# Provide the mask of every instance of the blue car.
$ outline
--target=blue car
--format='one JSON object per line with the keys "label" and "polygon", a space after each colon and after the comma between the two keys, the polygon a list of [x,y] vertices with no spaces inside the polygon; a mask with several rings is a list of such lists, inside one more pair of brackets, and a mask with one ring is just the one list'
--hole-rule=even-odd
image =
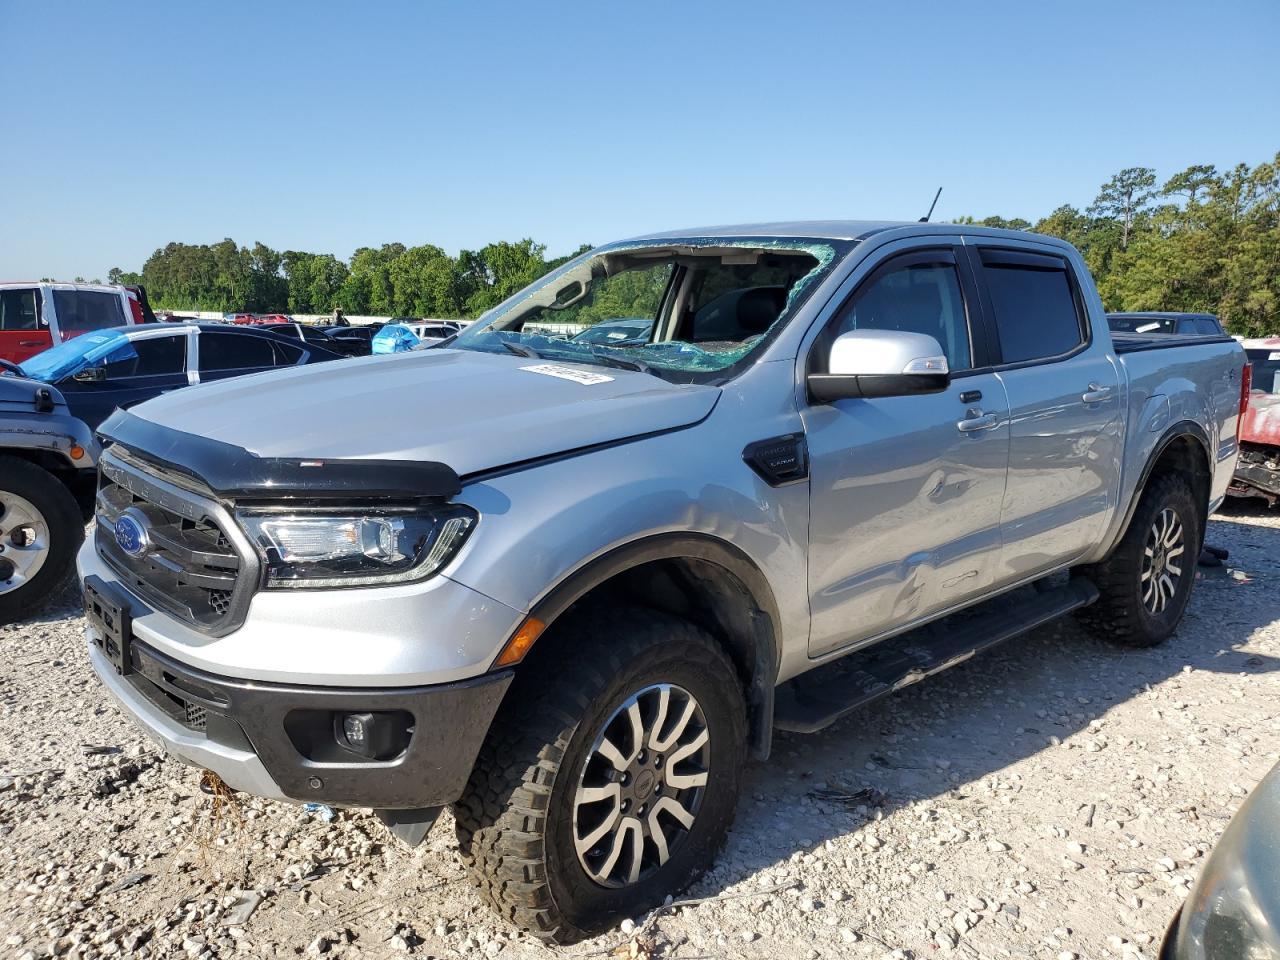
{"label": "blue car", "polygon": [[341,359],[340,354],[276,334],[248,327],[212,323],[186,324],[148,324],[114,328],[82,335],[45,351],[16,366],[23,376],[55,386],[65,399],[72,414],[94,429],[117,408],[126,408],[178,388],[278,368]]}

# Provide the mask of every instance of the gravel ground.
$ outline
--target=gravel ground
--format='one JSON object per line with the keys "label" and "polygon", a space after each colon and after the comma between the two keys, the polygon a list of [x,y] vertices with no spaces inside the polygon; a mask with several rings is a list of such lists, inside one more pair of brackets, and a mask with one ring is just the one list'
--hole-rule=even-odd
{"label": "gravel ground", "polygon": [[1231,549],[1228,567],[1203,570],[1180,634],[1156,651],[1122,651],[1091,641],[1072,621],[1045,628],[869,708],[814,737],[779,735],[772,760],[749,769],[736,825],[714,871],[683,896],[710,902],[677,906],[588,943],[552,951],[502,925],[477,900],[456,859],[452,823],[447,813],[418,850],[403,850],[368,814],[340,811],[332,824],[295,806],[248,799],[219,804],[199,790],[197,773],[159,755],[110,702],[87,668],[74,596],[36,620],[0,632],[0,957],[455,956],[535,958],[618,955],[727,958],[908,957],[1154,958],[1161,935],[1227,820],[1277,758],[1280,725],[1280,517],[1238,508],[1210,524],[1209,542]]}

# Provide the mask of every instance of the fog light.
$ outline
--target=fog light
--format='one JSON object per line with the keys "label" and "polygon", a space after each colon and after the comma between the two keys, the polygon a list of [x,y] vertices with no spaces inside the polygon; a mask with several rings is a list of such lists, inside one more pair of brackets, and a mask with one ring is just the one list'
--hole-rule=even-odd
{"label": "fog light", "polygon": [[336,738],[342,747],[361,756],[376,760],[389,760],[403,753],[413,732],[411,715],[405,711],[348,713],[335,715]]}

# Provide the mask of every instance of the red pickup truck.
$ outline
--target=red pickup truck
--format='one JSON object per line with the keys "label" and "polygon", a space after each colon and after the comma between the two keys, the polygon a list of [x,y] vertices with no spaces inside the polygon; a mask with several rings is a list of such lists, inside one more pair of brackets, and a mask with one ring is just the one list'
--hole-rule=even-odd
{"label": "red pickup truck", "polygon": [[98,284],[39,282],[0,282],[0,360],[19,363],[56,344],[91,331],[155,320],[142,288]]}
{"label": "red pickup truck", "polygon": [[1280,337],[1244,340],[1243,344],[1252,372],[1252,385],[1248,408],[1242,415],[1239,430],[1241,452],[1234,478],[1228,493],[1236,496],[1261,498],[1273,506],[1280,500]]}

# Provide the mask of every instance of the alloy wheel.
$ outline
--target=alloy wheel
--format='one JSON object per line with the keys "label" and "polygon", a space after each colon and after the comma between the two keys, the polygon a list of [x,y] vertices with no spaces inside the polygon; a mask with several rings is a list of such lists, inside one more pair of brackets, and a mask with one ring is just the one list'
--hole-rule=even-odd
{"label": "alloy wheel", "polygon": [[604,724],[589,753],[573,801],[574,844],[580,864],[593,881],[604,887],[621,887],[639,882],[666,863],[688,836],[698,814],[708,777],[711,743],[705,716],[697,700],[684,688],[671,684],[658,684],[644,688],[624,702]]}
{"label": "alloy wheel", "polygon": [[20,588],[38,574],[48,558],[50,540],[48,524],[43,515],[30,501],[12,492],[0,490],[0,594],[9,593]]}
{"label": "alloy wheel", "polygon": [[1175,596],[1182,574],[1185,545],[1185,529],[1176,512],[1170,508],[1165,508],[1157,515],[1147,535],[1142,562],[1141,582],[1142,586],[1142,602],[1147,611],[1157,615],[1163,612]]}

